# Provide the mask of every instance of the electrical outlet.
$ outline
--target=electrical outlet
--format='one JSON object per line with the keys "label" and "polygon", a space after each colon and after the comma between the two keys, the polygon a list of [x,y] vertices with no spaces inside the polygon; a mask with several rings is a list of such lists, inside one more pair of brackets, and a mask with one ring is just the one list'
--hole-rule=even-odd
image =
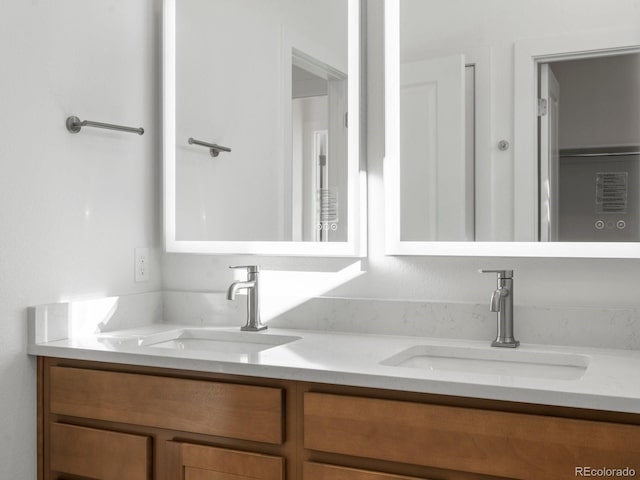
{"label": "electrical outlet", "polygon": [[135,248],[135,282],[144,282],[149,280],[149,249],[145,247],[141,247],[139,248]]}

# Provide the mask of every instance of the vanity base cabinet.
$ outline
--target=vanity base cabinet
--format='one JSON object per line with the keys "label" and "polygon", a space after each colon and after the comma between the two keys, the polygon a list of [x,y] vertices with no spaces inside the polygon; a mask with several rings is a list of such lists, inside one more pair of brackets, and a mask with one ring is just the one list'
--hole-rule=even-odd
{"label": "vanity base cabinet", "polygon": [[280,457],[214,447],[178,442],[167,442],[167,473],[169,478],[177,480],[285,480],[284,464],[284,458]]}
{"label": "vanity base cabinet", "polygon": [[40,357],[38,363],[38,480],[446,480],[482,480],[509,479],[554,480],[579,478],[578,468],[634,469],[640,479],[640,415],[451,396],[140,366]]}

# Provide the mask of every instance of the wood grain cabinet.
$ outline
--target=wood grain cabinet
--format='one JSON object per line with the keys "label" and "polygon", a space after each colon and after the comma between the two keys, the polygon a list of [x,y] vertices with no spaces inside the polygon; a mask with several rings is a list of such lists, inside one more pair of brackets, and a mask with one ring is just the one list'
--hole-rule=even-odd
{"label": "wood grain cabinet", "polygon": [[292,448],[292,441],[286,439],[285,398],[287,391],[282,382],[253,379],[254,384],[247,378],[87,362],[40,358],[39,363],[39,480],[89,479],[94,480],[244,480],[284,480],[286,469],[285,457]]}
{"label": "wood grain cabinet", "polygon": [[304,396],[304,445],[307,449],[449,470],[500,477],[524,479],[561,479],[576,478],[576,467],[632,468],[640,475],[640,426],[460,407],[352,396],[307,392]]}
{"label": "wood grain cabinet", "polygon": [[283,440],[283,389],[203,380],[196,380],[171,377],[53,366],[50,370],[50,408],[52,413],[69,416],[89,418],[115,422],[248,440],[276,444],[281,444]]}
{"label": "wood grain cabinet", "polygon": [[167,442],[168,461],[167,466],[167,473],[169,478],[177,480],[284,480],[284,459],[280,457],[221,448],[212,447],[180,442]]}
{"label": "wood grain cabinet", "polygon": [[576,467],[634,469],[640,479],[640,415],[365,388],[104,363],[40,357],[38,361],[38,480],[453,480],[528,479],[561,480],[578,478]]}
{"label": "wood grain cabinet", "polygon": [[50,429],[50,447],[49,452],[52,471],[57,472],[60,476],[71,475],[104,480],[151,480],[151,439],[147,436],[129,434],[57,423],[52,423]]}

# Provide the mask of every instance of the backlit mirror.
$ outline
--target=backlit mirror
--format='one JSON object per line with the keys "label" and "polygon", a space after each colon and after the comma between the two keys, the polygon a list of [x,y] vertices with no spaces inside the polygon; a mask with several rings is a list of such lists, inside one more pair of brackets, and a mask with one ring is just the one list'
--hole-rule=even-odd
{"label": "backlit mirror", "polygon": [[299,255],[357,256],[362,254],[364,172],[359,171],[360,23],[359,0],[164,0],[164,163],[165,241],[167,250],[176,252]]}
{"label": "backlit mirror", "polygon": [[386,137],[385,182],[388,254],[441,254],[527,256],[640,256],[640,13],[634,0],[607,1],[469,0],[385,0]]}

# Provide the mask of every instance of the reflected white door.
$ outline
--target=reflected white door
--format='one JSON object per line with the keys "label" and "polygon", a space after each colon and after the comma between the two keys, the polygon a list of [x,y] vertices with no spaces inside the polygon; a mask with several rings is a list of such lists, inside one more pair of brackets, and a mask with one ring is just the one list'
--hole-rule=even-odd
{"label": "reflected white door", "polygon": [[401,64],[400,110],[401,124],[400,154],[401,220],[401,241],[427,241],[432,240],[459,241],[473,239],[473,209],[468,207],[473,204],[473,188],[469,188],[473,181],[473,165],[468,165],[465,149],[465,64],[462,54]]}
{"label": "reflected white door", "polygon": [[541,104],[539,108],[540,129],[540,241],[557,241],[559,224],[559,126],[560,86],[549,64],[542,64],[540,68],[541,80],[540,90],[541,96]]}

